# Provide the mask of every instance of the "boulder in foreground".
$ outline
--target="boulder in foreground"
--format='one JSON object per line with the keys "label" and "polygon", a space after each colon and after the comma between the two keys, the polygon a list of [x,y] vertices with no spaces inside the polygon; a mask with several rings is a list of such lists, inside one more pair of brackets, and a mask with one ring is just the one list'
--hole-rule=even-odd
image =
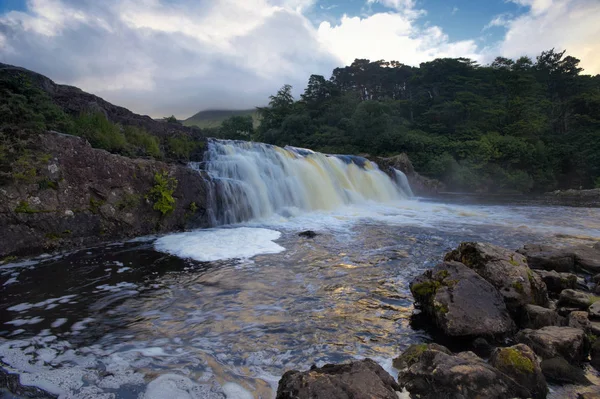
{"label": "boulder in foreground", "polygon": [[400,391],[400,387],[390,375],[380,366],[371,359],[366,359],[347,364],[329,364],[317,369],[315,365],[308,371],[302,372],[294,370],[286,372],[279,382],[276,399],[348,399],[359,398],[382,399],[398,399],[396,392]]}
{"label": "boulder in foreground", "polygon": [[528,398],[533,396],[530,391],[516,382],[507,375],[488,364],[471,352],[463,352],[456,355],[452,355],[432,348],[426,348],[409,368],[401,371],[398,378],[400,385],[408,390],[412,397],[423,399],[455,398],[468,399],[484,398],[489,399],[520,398]]}
{"label": "boulder in foreground", "polygon": [[410,289],[415,299],[427,317],[448,336],[459,337],[475,337],[479,336],[496,337],[505,335],[514,331],[515,326],[507,311],[503,298],[494,287],[475,272],[461,263],[455,262],[446,262],[436,266],[415,279],[410,285]]}
{"label": "boulder in foreground", "polygon": [[496,288],[504,298],[508,310],[514,315],[519,314],[523,307],[528,304],[534,304],[547,307],[549,301],[546,287],[541,278],[529,269],[526,258],[522,255],[507,249],[487,243],[469,242],[462,242],[458,248],[446,254],[445,260],[460,262],[473,270]]}
{"label": "boulder in foreground", "polygon": [[512,347],[504,348],[499,348],[494,351],[490,359],[490,364],[502,372],[509,376],[519,384],[529,390],[533,398],[538,399],[546,397],[548,390],[547,384],[539,364],[539,361],[534,352],[527,345],[519,344]]}

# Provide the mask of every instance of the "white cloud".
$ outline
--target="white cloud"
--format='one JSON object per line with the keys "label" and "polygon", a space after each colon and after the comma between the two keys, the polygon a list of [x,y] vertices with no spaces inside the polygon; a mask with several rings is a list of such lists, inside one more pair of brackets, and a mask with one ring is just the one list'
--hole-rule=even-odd
{"label": "white cloud", "polygon": [[459,9],[457,6],[454,6],[451,12],[451,15],[454,15],[458,13]]}
{"label": "white cloud", "polygon": [[490,61],[497,55],[516,57],[526,54],[532,56],[553,47],[566,48],[569,53],[582,59],[582,66],[589,72],[600,73],[600,26],[595,19],[600,13],[600,2],[596,0],[510,0],[527,8],[523,14],[513,19],[503,14],[491,21],[489,26],[505,26],[506,37],[494,46],[479,49],[475,40],[452,41],[440,27],[427,24],[424,11],[416,8],[414,0],[364,0],[370,3],[378,2],[389,10],[360,17],[346,16],[314,26],[306,16],[317,8],[315,0],[168,0],[28,0],[28,11],[0,14],[0,49],[1,61],[26,67],[49,76],[59,82],[75,85],[138,112],[159,116],[174,114],[182,118],[204,108],[245,108],[263,104],[284,82],[294,85],[297,93],[301,91],[312,73],[328,76],[335,67],[350,63],[356,58],[396,60],[413,65],[439,57],[467,57],[480,61]]}
{"label": "white cloud", "polygon": [[600,0],[518,0],[519,3],[530,7],[529,12],[511,20],[506,21],[507,30],[504,38],[496,47],[485,50],[488,52],[514,58],[524,55],[534,56],[550,48],[566,49],[568,54],[581,59],[581,65],[587,73],[596,74],[600,73],[600,26],[597,19],[600,15]]}
{"label": "white cloud", "polygon": [[479,58],[475,42],[471,40],[455,42],[451,42],[439,27],[434,26],[424,29],[418,28],[413,18],[401,13],[379,13],[365,18],[344,16],[339,25],[332,26],[329,22],[323,22],[319,27],[318,32],[320,40],[330,51],[347,64],[358,58],[397,60],[406,64],[417,65],[421,62],[433,59],[437,57],[470,57],[475,59]]}
{"label": "white cloud", "polygon": [[512,14],[508,13],[504,13],[496,16],[487,24],[484,26],[483,30],[486,30],[495,27],[508,27],[512,21]]}

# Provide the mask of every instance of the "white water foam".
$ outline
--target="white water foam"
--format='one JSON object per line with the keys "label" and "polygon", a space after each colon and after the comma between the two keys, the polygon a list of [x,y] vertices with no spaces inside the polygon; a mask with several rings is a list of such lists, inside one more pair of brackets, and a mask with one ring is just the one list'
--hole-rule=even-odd
{"label": "white water foam", "polygon": [[183,258],[189,258],[199,261],[212,261],[232,259],[247,259],[260,254],[272,254],[281,252],[286,249],[274,242],[281,236],[281,232],[262,228],[241,227],[228,229],[208,229],[170,235],[159,238],[154,245],[156,250]]}

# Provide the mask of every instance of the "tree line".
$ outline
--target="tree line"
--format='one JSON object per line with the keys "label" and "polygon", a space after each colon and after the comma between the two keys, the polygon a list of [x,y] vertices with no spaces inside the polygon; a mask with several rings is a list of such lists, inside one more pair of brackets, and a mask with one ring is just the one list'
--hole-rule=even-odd
{"label": "tree line", "polygon": [[270,98],[269,106],[258,108],[261,124],[254,130],[250,117],[233,117],[225,121],[217,133],[221,137],[261,141],[272,144],[305,147],[328,153],[366,154],[384,156],[406,152],[420,173],[444,181],[451,189],[486,192],[536,192],[568,188],[587,188],[600,187],[600,75],[593,76],[582,74],[578,59],[553,49],[542,53],[534,60],[526,56],[515,60],[498,56],[490,65],[480,65],[467,58],[450,58],[438,59],[412,67],[396,61],[373,61],[358,58],[349,66],[335,69],[329,79],[319,75],[311,75],[304,93],[297,99],[293,98],[291,86],[286,85]]}

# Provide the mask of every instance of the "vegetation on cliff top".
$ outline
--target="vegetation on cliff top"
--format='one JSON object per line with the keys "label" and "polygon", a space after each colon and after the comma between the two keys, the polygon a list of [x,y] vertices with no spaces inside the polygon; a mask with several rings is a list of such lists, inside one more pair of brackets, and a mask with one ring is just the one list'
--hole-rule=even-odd
{"label": "vegetation on cliff top", "polygon": [[203,150],[204,143],[181,134],[160,138],[151,134],[139,126],[124,126],[110,122],[102,111],[89,111],[73,116],[66,113],[54,103],[48,94],[32,82],[30,77],[25,73],[15,74],[0,73],[0,185],[15,181],[30,184],[36,183],[39,175],[38,170],[48,162],[41,162],[48,157],[37,145],[36,135],[45,131],[52,130],[83,137],[94,147],[130,157],[151,157],[157,159],[188,161]]}
{"label": "vegetation on cliff top", "polygon": [[[259,109],[262,124],[249,135],[255,140],[278,145],[292,145],[332,153],[391,155],[406,151],[418,172],[445,182],[451,189],[473,191],[547,191],[559,188],[589,188],[600,185],[600,74],[594,77],[580,74],[579,59],[551,50],[542,53],[535,61],[525,56],[515,60],[499,57],[489,66],[481,66],[468,59],[438,59],[413,67],[394,61],[390,62],[357,59],[349,66],[335,69],[330,79],[313,74],[301,98],[296,101],[287,85],[270,98],[269,106]],[[238,138],[237,129],[228,131],[224,122],[221,132],[224,137]]]}

